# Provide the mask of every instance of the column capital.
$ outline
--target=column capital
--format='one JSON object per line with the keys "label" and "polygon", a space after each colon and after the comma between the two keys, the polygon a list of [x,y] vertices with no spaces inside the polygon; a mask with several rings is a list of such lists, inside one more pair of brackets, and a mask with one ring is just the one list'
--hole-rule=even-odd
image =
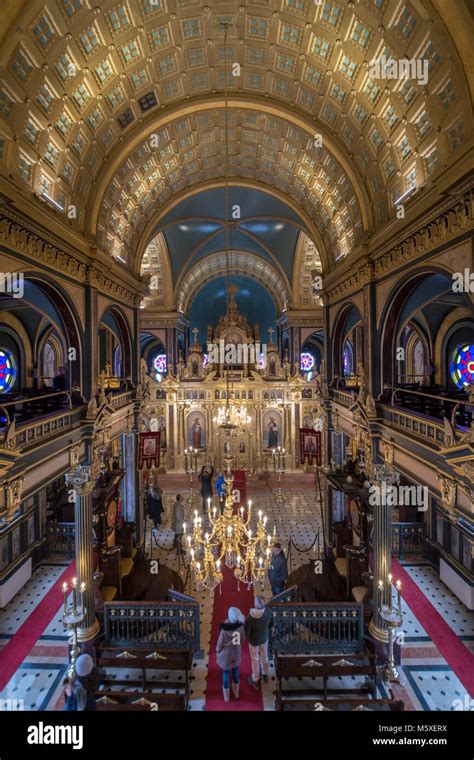
{"label": "column capital", "polygon": [[94,487],[93,468],[89,465],[78,465],[75,469],[66,474],[66,482],[72,486],[77,495],[82,496],[90,495],[92,492]]}

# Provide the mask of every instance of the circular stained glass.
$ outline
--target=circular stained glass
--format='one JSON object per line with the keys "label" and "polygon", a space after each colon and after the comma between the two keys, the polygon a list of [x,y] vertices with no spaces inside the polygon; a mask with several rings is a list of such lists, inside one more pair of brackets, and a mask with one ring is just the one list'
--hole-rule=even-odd
{"label": "circular stained glass", "polygon": [[315,361],[314,357],[311,353],[307,352],[300,353],[300,367],[302,371],[307,372],[311,371],[315,365]]}
{"label": "circular stained glass", "polygon": [[474,344],[466,344],[459,347],[454,351],[450,368],[451,376],[457,387],[461,389],[474,384]]}
{"label": "circular stained glass", "polygon": [[16,370],[16,363],[12,354],[5,349],[0,349],[0,393],[10,392],[15,383],[17,373]]}
{"label": "circular stained glass", "polygon": [[155,357],[153,364],[155,371],[162,375],[166,373],[167,367],[167,358],[165,354],[160,354]]}

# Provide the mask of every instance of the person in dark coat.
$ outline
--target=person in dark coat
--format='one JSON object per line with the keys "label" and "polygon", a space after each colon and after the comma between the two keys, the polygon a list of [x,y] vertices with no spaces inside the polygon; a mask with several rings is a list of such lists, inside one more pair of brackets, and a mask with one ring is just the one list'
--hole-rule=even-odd
{"label": "person in dark coat", "polygon": [[154,528],[157,529],[161,524],[162,515],[164,511],[162,500],[162,490],[157,485],[153,485],[151,488],[147,497],[147,511],[154,524]]}
{"label": "person in dark coat", "polygon": [[272,550],[273,558],[268,571],[268,576],[272,591],[273,596],[283,592],[288,575],[288,568],[286,558],[280,543],[275,543]]}
{"label": "person in dark coat", "polygon": [[84,709],[86,711],[96,711],[96,692],[105,675],[105,670],[96,666],[90,654],[83,654],[78,657],[76,664],[76,669],[77,679],[86,693],[86,703]]}
{"label": "person in dark coat", "polygon": [[209,459],[202,468],[199,476],[199,480],[201,483],[201,488],[200,492],[202,497],[202,512],[205,513],[208,499],[212,499],[213,492],[212,485],[212,479],[214,475],[214,468]]}
{"label": "person in dark coat", "polygon": [[261,671],[264,682],[268,682],[268,670],[269,666],[268,657],[268,642],[271,628],[273,625],[273,614],[270,608],[265,606],[265,599],[260,596],[256,596],[254,608],[251,608],[245,624],[245,632],[248,640],[252,666],[252,674],[248,676],[248,683],[256,689],[260,687],[260,671]]}
{"label": "person in dark coat", "polygon": [[57,392],[65,390],[66,384],[65,372],[63,367],[58,367],[56,374],[53,380],[52,388],[54,392]]}
{"label": "person in dark coat", "polygon": [[230,696],[231,676],[232,674],[232,691],[235,699],[239,698],[240,675],[239,670],[242,654],[242,644],[245,639],[245,618],[239,609],[235,607],[230,607],[228,611],[228,615],[226,620],[220,624],[220,631],[216,646],[217,663],[222,671],[222,685],[224,702],[229,702]]}

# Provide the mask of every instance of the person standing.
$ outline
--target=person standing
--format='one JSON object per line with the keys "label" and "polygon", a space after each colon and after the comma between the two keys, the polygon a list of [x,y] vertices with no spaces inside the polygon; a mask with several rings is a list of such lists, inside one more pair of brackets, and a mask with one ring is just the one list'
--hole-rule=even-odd
{"label": "person standing", "polygon": [[151,486],[147,499],[148,514],[154,523],[154,528],[158,529],[161,524],[162,515],[164,511],[162,500],[162,491],[157,484]]}
{"label": "person standing", "polygon": [[223,471],[221,471],[218,476],[216,480],[216,489],[219,500],[220,506],[220,510],[221,514],[224,512],[226,493],[225,477]]}
{"label": "person standing", "polygon": [[258,595],[255,599],[255,606],[249,610],[249,614],[246,620],[245,627],[246,638],[248,639],[252,666],[252,674],[248,676],[248,682],[253,688],[258,689],[260,685],[260,671],[264,681],[268,682],[268,642],[271,628],[273,625],[273,614],[270,608],[266,607],[264,598]]}
{"label": "person standing", "polygon": [[212,499],[213,492],[212,487],[212,479],[214,475],[214,467],[209,459],[201,469],[199,480],[201,483],[201,487],[200,491],[202,499],[202,512],[206,514],[206,504],[208,499]]}
{"label": "person standing", "polygon": [[182,550],[182,537],[184,532],[183,525],[185,520],[184,503],[181,495],[177,494],[175,502],[172,509],[172,530],[174,534],[173,548],[176,548],[178,555]]}
{"label": "person standing", "polygon": [[86,693],[86,703],[84,709],[86,711],[96,711],[96,692],[105,675],[105,670],[96,666],[90,654],[83,654],[78,657],[76,664],[76,669],[77,679]]}
{"label": "person standing", "polygon": [[272,551],[273,559],[268,571],[268,576],[272,591],[273,596],[283,592],[288,575],[288,569],[286,557],[282,549],[281,544],[277,542],[273,546]]}
{"label": "person standing", "polygon": [[229,702],[230,696],[231,678],[232,676],[232,692],[235,699],[239,698],[240,677],[239,668],[241,662],[242,652],[242,644],[245,639],[245,618],[239,609],[235,607],[230,607],[228,611],[228,615],[226,620],[220,624],[220,631],[216,646],[217,662],[222,671],[222,685],[224,702]]}

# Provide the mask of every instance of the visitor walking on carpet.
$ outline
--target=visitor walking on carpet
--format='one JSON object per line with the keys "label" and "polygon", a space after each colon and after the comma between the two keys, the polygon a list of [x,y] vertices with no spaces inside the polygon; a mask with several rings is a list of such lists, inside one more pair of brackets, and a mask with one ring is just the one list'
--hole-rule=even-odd
{"label": "visitor walking on carpet", "polygon": [[216,646],[217,662],[222,671],[222,685],[224,702],[229,702],[230,698],[230,689],[232,685],[232,692],[235,699],[239,699],[240,676],[239,669],[242,657],[242,644],[245,639],[245,617],[237,607],[229,607],[227,618],[220,626],[220,631]]}
{"label": "visitor walking on carpet", "polygon": [[266,607],[264,597],[256,596],[254,607],[249,610],[249,614],[245,623],[245,633],[249,643],[249,650],[251,658],[252,670],[252,674],[248,676],[248,682],[253,688],[259,689],[261,676],[266,683],[268,680],[268,670],[269,666],[268,657],[268,642],[271,629],[273,622],[273,614],[270,608]]}

